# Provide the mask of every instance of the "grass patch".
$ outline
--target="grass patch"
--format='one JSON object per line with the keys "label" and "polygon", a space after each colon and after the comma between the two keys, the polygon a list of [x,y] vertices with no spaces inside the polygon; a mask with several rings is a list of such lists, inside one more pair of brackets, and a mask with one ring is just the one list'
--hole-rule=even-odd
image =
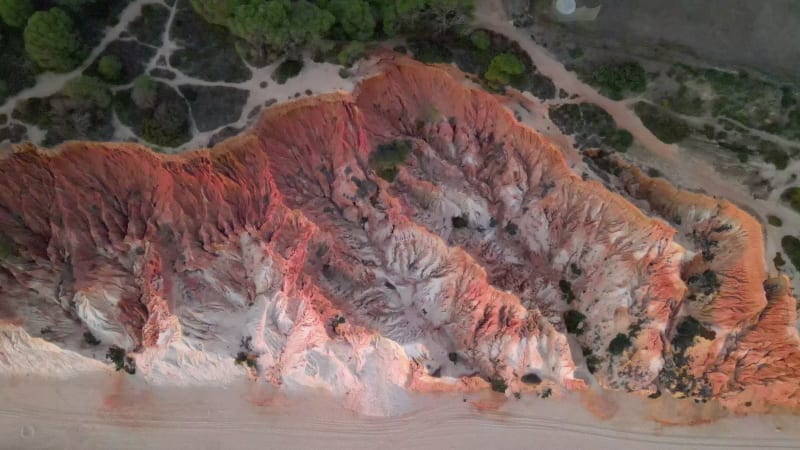
{"label": "grass patch", "polygon": [[663,142],[668,144],[677,143],[688,137],[690,133],[690,129],[687,123],[665,110],[659,107],[646,102],[637,102],[634,107],[635,112],[650,131]]}
{"label": "grass patch", "polygon": [[783,223],[781,218],[773,215],[768,215],[767,218],[769,225],[776,227],[781,227]]}

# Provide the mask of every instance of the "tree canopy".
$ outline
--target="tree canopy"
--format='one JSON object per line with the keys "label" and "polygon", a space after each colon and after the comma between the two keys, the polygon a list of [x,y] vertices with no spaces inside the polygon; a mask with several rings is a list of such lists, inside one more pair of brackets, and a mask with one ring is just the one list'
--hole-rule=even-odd
{"label": "tree canopy", "polygon": [[506,53],[501,53],[493,58],[484,76],[486,80],[493,84],[500,85],[504,85],[509,84],[512,76],[524,74],[525,66],[520,62],[518,58],[512,54]]}
{"label": "tree canopy", "polygon": [[33,14],[34,10],[31,0],[0,0],[0,17],[5,24],[14,28],[23,28],[27,22],[29,17]]}
{"label": "tree canopy", "polygon": [[68,72],[80,64],[84,56],[83,47],[72,20],[64,11],[58,8],[52,8],[47,11],[36,11],[29,19],[24,31],[25,49],[31,59],[43,69],[59,72]]}
{"label": "tree canopy", "polygon": [[314,1],[300,0],[190,0],[194,9],[209,22],[224,26],[233,34],[253,46],[277,53],[291,52],[326,39],[367,41],[379,33],[391,36],[399,33],[423,30],[429,32],[442,32],[451,27],[465,23],[472,15],[475,0],[320,0]]}

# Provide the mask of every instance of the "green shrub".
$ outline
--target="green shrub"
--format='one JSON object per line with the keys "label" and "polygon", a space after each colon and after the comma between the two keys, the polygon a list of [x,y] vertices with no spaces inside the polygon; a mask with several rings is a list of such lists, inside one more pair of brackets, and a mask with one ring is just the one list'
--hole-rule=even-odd
{"label": "green shrub", "polygon": [[287,80],[296,76],[302,71],[304,65],[302,60],[286,59],[278,65],[272,75],[272,79],[276,81],[279,84],[284,84]]}
{"label": "green shrub", "polygon": [[0,17],[5,24],[13,28],[21,28],[25,26],[30,16],[33,14],[34,10],[31,0],[0,0]]}
{"label": "green shrub", "polygon": [[123,370],[129,374],[135,374],[136,369],[135,362],[131,357],[127,356],[127,352],[122,348],[115,345],[112,345],[108,350],[106,354],[106,359],[111,360],[115,365],[116,372]]}
{"label": "green shrub", "polygon": [[490,378],[491,389],[496,392],[503,393],[507,390],[507,384],[503,378],[498,376]]}
{"label": "green shrub", "polygon": [[33,62],[43,69],[58,72],[67,72],[77,67],[83,59],[84,55],[82,45],[71,18],[62,10],[58,8],[52,8],[47,11],[37,11],[30,18],[24,31],[25,50]]}
{"label": "green shrub", "polygon": [[631,341],[629,337],[625,334],[619,333],[610,343],[608,347],[609,352],[614,355],[619,355],[623,353],[627,348],[631,346]]}
{"label": "green shrub", "polygon": [[568,310],[564,315],[564,319],[567,331],[576,335],[580,335],[584,332],[583,323],[587,317],[578,311],[574,310]]}
{"label": "green shrub", "polygon": [[62,90],[63,94],[75,100],[81,101],[90,105],[105,109],[111,106],[112,98],[112,94],[107,84],[98,78],[83,75],[67,81]]}
{"label": "green shrub", "polygon": [[619,152],[625,152],[632,145],[634,140],[632,135],[629,131],[622,129],[617,129],[606,139],[606,143]]}
{"label": "green shrub", "polygon": [[783,223],[781,218],[773,215],[768,215],[767,218],[769,225],[777,227],[781,227]]}
{"label": "green shrub", "polygon": [[393,182],[399,172],[398,166],[404,163],[411,151],[412,147],[411,141],[405,140],[396,140],[389,143],[379,145],[376,151],[371,154],[369,163],[371,168],[382,178],[389,182]]}
{"label": "green shrub", "polygon": [[118,81],[122,72],[122,64],[116,56],[110,55],[105,55],[98,61],[98,72],[102,78],[110,82]]}
{"label": "green shrub", "polygon": [[134,80],[134,85],[131,94],[131,98],[136,106],[142,109],[150,109],[156,106],[158,98],[158,84],[151,78],[145,75],[141,75]]}
{"label": "green shrub", "polygon": [[482,51],[485,51],[489,49],[491,45],[491,40],[489,36],[485,31],[481,30],[477,30],[470,34],[470,41],[475,48]]}
{"label": "green shrub", "polygon": [[644,125],[658,138],[663,142],[668,144],[677,143],[688,137],[690,133],[690,129],[687,123],[661,108],[646,102],[640,101],[635,104],[634,109]]}
{"label": "green shrub", "polygon": [[799,213],[800,213],[800,187],[790,187],[785,190],[781,195],[781,200],[788,203],[791,208]]}
{"label": "green shrub", "polygon": [[175,147],[186,141],[188,136],[188,124],[184,112],[178,104],[167,101],[158,104],[152,117],[142,120],[142,138],[151,143],[164,147]]}
{"label": "green shrub", "polygon": [[501,53],[493,58],[484,76],[491,86],[498,87],[509,84],[513,76],[524,74],[525,68],[524,64],[514,55],[509,53]]}
{"label": "green shrub", "polygon": [[562,293],[564,299],[568,304],[575,300],[575,296],[572,290],[572,286],[570,282],[566,280],[562,279],[559,282],[559,289]]}
{"label": "green shrub", "polygon": [[781,241],[781,245],[784,251],[789,259],[796,269],[800,270],[800,239],[793,236],[788,235],[783,237]]}
{"label": "green shrub", "polygon": [[337,54],[337,61],[341,66],[350,67],[356,61],[364,56],[365,46],[362,42],[355,41],[348,44]]}
{"label": "green shrub", "polygon": [[16,247],[13,241],[7,236],[0,231],[0,262],[8,258],[17,255]]}
{"label": "green shrub", "polygon": [[647,77],[645,72],[641,65],[637,62],[625,62],[625,63],[605,65],[596,70],[592,75],[591,80],[594,85],[598,87],[613,99],[620,100],[625,97],[627,93],[640,93],[645,91],[647,84]]}
{"label": "green shrub", "polygon": [[508,222],[504,228],[505,233],[506,233],[512,236],[516,235],[518,232],[518,226],[512,222]]}
{"label": "green shrub", "polygon": [[341,36],[334,36],[342,39],[350,39],[362,41],[368,40],[373,36],[376,24],[371,8],[368,2],[364,0],[330,0],[324,8],[332,13],[336,20],[335,31]]}

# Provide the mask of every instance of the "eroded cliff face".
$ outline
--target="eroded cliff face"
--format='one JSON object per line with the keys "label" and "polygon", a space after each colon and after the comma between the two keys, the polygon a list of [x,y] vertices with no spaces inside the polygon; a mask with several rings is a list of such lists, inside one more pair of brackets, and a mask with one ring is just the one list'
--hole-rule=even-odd
{"label": "eroded cliff face", "polygon": [[[596,182],[582,180],[567,167],[560,151],[535,132],[522,126],[492,95],[466,87],[447,72],[404,59],[388,59],[351,94],[331,94],[270,108],[253,130],[210,149],[167,157],[130,144],[68,143],[51,152],[22,146],[0,160],[0,319],[4,319],[0,369],[9,373],[55,372],[73,363],[74,356],[40,363],[21,356],[22,347],[44,340],[87,357],[101,359],[108,345],[120,346],[135,361],[137,373],[155,380],[214,382],[247,373],[288,389],[323,388],[342,398],[352,407],[369,414],[388,414],[401,404],[406,390],[472,390],[492,385],[510,395],[546,381],[571,389],[583,389],[586,364],[602,386],[649,394],[665,389],[703,399],[719,398],[735,410],[757,399],[760,410],[776,405],[797,406],[800,346],[795,328],[795,301],[783,280],[766,280],[760,225],[730,203],[680,191],[626,167],[617,177],[637,206]],[[569,349],[567,329],[574,334],[581,347]],[[94,347],[84,335],[87,331],[102,344]]]}

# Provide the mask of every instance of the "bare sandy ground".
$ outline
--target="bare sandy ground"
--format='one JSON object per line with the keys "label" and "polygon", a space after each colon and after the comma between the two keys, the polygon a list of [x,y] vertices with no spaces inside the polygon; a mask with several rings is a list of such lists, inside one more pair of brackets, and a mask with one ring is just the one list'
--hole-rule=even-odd
{"label": "bare sandy ground", "polygon": [[248,382],[213,388],[160,388],[144,385],[140,379],[121,374],[82,377],[59,382],[30,378],[0,380],[0,449],[126,449],[165,448],[184,449],[292,448],[315,449],[402,448],[587,449],[614,450],[623,446],[645,449],[768,448],[796,448],[800,438],[796,418],[776,416],[723,419],[712,424],[692,427],[664,426],[645,418],[654,413],[640,400],[608,397],[602,401],[617,413],[610,419],[598,419],[581,405],[581,399],[542,399],[531,397],[508,401],[497,410],[483,411],[475,405],[490,403],[500,397],[488,392],[467,398],[460,395],[430,396],[416,399],[413,412],[391,418],[367,419],[342,409],[332,400],[320,397],[292,398],[277,394],[264,385]]}

